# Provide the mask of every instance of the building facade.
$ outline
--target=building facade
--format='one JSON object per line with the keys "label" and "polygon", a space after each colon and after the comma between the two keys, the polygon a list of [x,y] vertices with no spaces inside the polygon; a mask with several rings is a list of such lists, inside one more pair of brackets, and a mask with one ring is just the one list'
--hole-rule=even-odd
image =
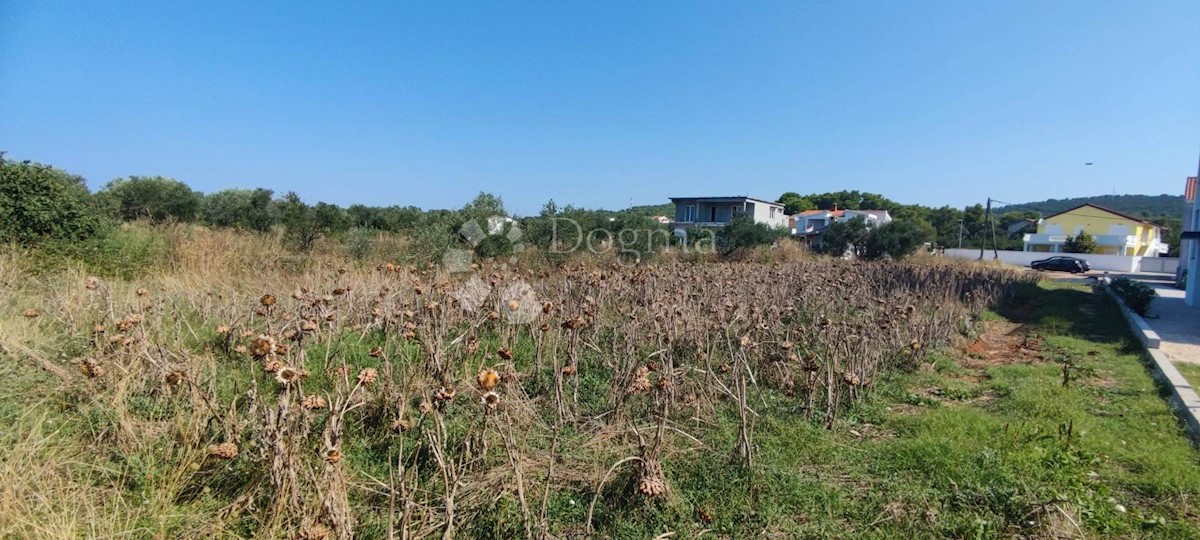
{"label": "building facade", "polygon": [[730,196],[728,197],[674,197],[670,199],[676,208],[673,224],[678,231],[690,227],[720,227],[728,224],[736,215],[743,214],[748,215],[755,223],[762,223],[775,228],[786,228],[789,220],[784,213],[784,206],[775,202],[743,196]]}
{"label": "building facade", "polygon": [[1062,253],[1068,240],[1085,232],[1095,240],[1098,254],[1151,257],[1163,256],[1168,250],[1168,246],[1164,243],[1160,227],[1142,219],[1089,203],[1085,204],[1042,218],[1038,223],[1037,232],[1024,235],[1024,251]]}

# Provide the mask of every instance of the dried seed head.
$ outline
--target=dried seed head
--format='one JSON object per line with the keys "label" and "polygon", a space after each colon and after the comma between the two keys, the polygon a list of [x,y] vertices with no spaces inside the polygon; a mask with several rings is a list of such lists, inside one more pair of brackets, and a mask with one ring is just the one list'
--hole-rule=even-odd
{"label": "dried seed head", "polygon": [[302,322],[300,327],[301,331],[310,333],[318,330],[318,325],[315,321],[306,320]]}
{"label": "dried seed head", "polygon": [[561,373],[566,376],[571,376],[576,374],[577,370],[574,365],[568,365],[561,368]]}
{"label": "dried seed head", "polygon": [[357,377],[359,383],[365,386],[369,386],[373,384],[377,381],[378,377],[377,371],[373,368],[365,368],[360,370]]}
{"label": "dried seed head", "polygon": [[231,327],[226,325],[221,325],[217,327],[217,333],[221,335],[228,335],[231,331]]}
{"label": "dried seed head", "polygon": [[438,401],[447,401],[451,400],[455,397],[456,393],[456,389],[445,387],[443,387],[434,393],[434,399]]}
{"label": "dried seed head", "polygon": [[30,308],[23,310],[22,315],[27,318],[35,318],[41,316],[41,311],[37,309],[33,308]]}
{"label": "dried seed head", "polygon": [[186,373],[181,370],[177,369],[168,372],[165,378],[166,384],[171,387],[175,387],[181,384],[186,378]]}
{"label": "dried seed head", "polygon": [[317,410],[326,408],[327,403],[324,397],[317,395],[309,395],[311,396],[306,396],[302,402],[302,407],[307,410]]}
{"label": "dried seed head", "polygon": [[265,307],[270,307],[276,304],[277,301],[274,295],[268,293],[263,295],[260,299],[260,304]]}
{"label": "dried seed head", "polygon": [[90,378],[95,378],[103,376],[104,370],[102,366],[93,358],[88,357],[81,359],[80,368],[83,374]]}
{"label": "dried seed head", "polygon": [[324,459],[327,463],[334,464],[338,463],[342,458],[342,454],[339,450],[335,449],[330,449],[325,454]]}
{"label": "dried seed head", "polygon": [[275,373],[275,377],[280,386],[284,386],[284,387],[298,383],[306,375],[301,371],[288,366],[281,366]]}
{"label": "dried seed head", "polygon": [[136,290],[136,292],[137,296],[142,297],[148,295],[148,290],[144,288],[140,288]]}
{"label": "dried seed head", "polygon": [[329,540],[331,533],[328,527],[322,524],[318,523],[310,526],[301,531],[298,540]]}
{"label": "dried seed head", "polygon": [[668,490],[666,479],[661,466],[658,462],[652,459],[644,459],[638,484],[638,491],[644,495],[653,498],[662,496],[666,494]]}
{"label": "dried seed head", "polygon": [[276,343],[273,337],[263,334],[251,341],[250,348],[251,354],[256,358],[263,358],[273,354],[276,348]]}
{"label": "dried seed head", "polygon": [[101,324],[96,324],[93,329],[94,333],[99,334],[103,333],[107,330],[106,329],[105,325]]}
{"label": "dried seed head", "polygon": [[379,358],[383,356],[384,352],[382,347],[376,346],[371,349],[368,355],[375,358]]}
{"label": "dried seed head", "polygon": [[391,424],[391,428],[394,432],[401,433],[408,430],[412,428],[412,423],[408,420],[404,418],[398,418]]}
{"label": "dried seed head", "polygon": [[500,395],[493,391],[487,391],[482,397],[481,401],[486,408],[490,410],[494,410],[498,408],[500,403]]}
{"label": "dried seed head", "polygon": [[498,350],[498,354],[502,359],[507,360],[512,360],[513,356],[511,349],[507,348],[502,348]]}
{"label": "dried seed head", "polygon": [[235,458],[239,453],[239,448],[236,443],[230,442],[225,442],[208,446],[208,452],[210,456],[221,459],[230,460]]}
{"label": "dried seed head", "polygon": [[431,413],[434,409],[433,404],[428,401],[421,401],[418,406],[418,410],[423,414],[427,414]]}
{"label": "dried seed head", "polygon": [[480,371],[477,375],[477,384],[479,388],[485,391],[490,391],[496,387],[500,378],[498,372],[493,369],[488,368]]}
{"label": "dried seed head", "polygon": [[89,276],[85,281],[85,288],[88,290],[94,290],[98,288],[100,284],[100,279],[95,276]]}
{"label": "dried seed head", "polygon": [[510,311],[515,312],[520,309],[520,303],[514,299],[510,299],[507,303],[507,307]]}

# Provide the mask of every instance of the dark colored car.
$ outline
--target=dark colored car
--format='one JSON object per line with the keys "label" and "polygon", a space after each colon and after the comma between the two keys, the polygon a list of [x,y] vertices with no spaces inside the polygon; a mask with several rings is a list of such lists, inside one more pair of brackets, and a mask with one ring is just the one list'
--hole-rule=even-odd
{"label": "dark colored car", "polygon": [[1034,261],[1029,266],[1035,270],[1040,270],[1061,271],[1075,273],[1081,273],[1090,271],[1090,266],[1087,261],[1079,258],[1064,256],[1060,256]]}

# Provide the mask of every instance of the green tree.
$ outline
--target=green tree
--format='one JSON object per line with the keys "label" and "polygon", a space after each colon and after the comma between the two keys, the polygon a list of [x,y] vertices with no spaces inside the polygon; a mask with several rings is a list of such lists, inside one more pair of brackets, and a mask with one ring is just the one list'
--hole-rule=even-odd
{"label": "green tree", "polygon": [[825,228],[814,248],[816,252],[839,257],[849,254],[857,257],[862,256],[869,230],[864,218],[860,216],[849,220],[835,221]]}
{"label": "green tree", "polygon": [[0,151],[0,241],[13,241],[25,244],[34,244],[46,240],[83,240],[94,236],[102,230],[103,221],[82,178],[57,168],[29,161],[15,162],[4,158],[4,154]]}
{"label": "green tree", "polygon": [[730,256],[740,251],[758,246],[771,245],[786,233],[781,229],[776,229],[762,223],[757,223],[749,216],[743,213],[735,213],[731,221],[726,225],[718,230],[716,237],[717,246],[722,256]]}
{"label": "green tree", "polygon": [[804,211],[811,210],[816,208],[815,204],[809,199],[795,192],[784,192],[776,202],[785,206],[785,213],[789,215],[793,215]]}
{"label": "green tree", "polygon": [[300,251],[308,251],[321,236],[321,231],[318,225],[313,208],[303,202],[295,192],[288,192],[279,203],[280,217],[280,222],[284,228],[285,238],[291,246]]}
{"label": "green tree", "polygon": [[233,227],[264,232],[269,230],[276,220],[272,208],[272,191],[260,188],[255,190],[241,189],[229,189],[212,193],[204,197],[202,216],[204,223],[218,227]]}
{"label": "green tree", "polygon": [[1068,253],[1081,253],[1079,254],[1094,253],[1097,251],[1097,245],[1093,237],[1086,232],[1082,232],[1076,236],[1068,238],[1063,247],[1064,251]]}
{"label": "green tree", "polygon": [[127,221],[139,219],[148,219],[154,222],[162,222],[170,220],[185,222],[195,221],[199,217],[203,200],[202,195],[181,182],[172,178],[157,176],[151,177],[132,176],[125,178],[113,179],[96,195],[115,218]]}
{"label": "green tree", "polygon": [[928,223],[919,221],[894,221],[869,230],[865,241],[862,256],[867,259],[878,259],[886,256],[896,260],[903,259],[915,253],[927,242],[931,242],[935,235],[934,227]]}

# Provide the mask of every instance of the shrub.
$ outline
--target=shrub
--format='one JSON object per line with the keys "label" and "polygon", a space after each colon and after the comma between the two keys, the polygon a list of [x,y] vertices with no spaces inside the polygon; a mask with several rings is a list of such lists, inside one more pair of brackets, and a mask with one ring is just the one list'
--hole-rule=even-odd
{"label": "shrub", "polygon": [[165,267],[170,263],[173,253],[173,243],[170,233],[160,228],[152,228],[137,224],[127,224],[120,227],[110,228],[103,234],[81,241],[53,241],[38,247],[36,254],[36,266],[43,272],[54,271],[71,262],[81,265],[88,273],[107,278],[134,279]]}
{"label": "shrub", "polygon": [[272,190],[259,188],[254,190],[244,189],[227,189],[207,195],[204,199],[203,218],[205,223],[212,226],[235,227],[262,232],[269,231],[275,220],[272,205]]}
{"label": "shrub", "polygon": [[1063,250],[1068,253],[1095,253],[1098,248],[1094,238],[1089,234],[1082,231],[1079,235],[1068,238],[1063,247]]}
{"label": "shrub", "polygon": [[782,230],[772,228],[766,224],[754,222],[751,217],[745,214],[735,214],[730,222],[718,231],[716,237],[718,247],[722,256],[729,256],[740,250],[748,249],[759,246],[771,245],[785,234]]}
{"label": "shrub", "polygon": [[180,181],[170,178],[158,176],[151,177],[132,176],[113,180],[96,195],[113,216],[126,221],[141,219],[148,219],[154,222],[170,221],[191,222],[196,220],[200,213],[203,199],[202,195]]}
{"label": "shrub", "polygon": [[896,260],[905,258],[915,253],[927,242],[931,241],[935,234],[932,226],[924,222],[904,221],[894,221],[872,229],[866,239],[863,257],[869,259],[877,259],[888,256]]}
{"label": "shrub", "polygon": [[0,241],[13,241],[28,245],[49,241],[78,241],[93,237],[103,229],[103,220],[97,211],[83,179],[57,168],[29,161],[17,162],[6,160],[0,152]]}
{"label": "shrub", "polygon": [[859,217],[853,219],[833,222],[826,227],[819,240],[814,246],[814,250],[819,253],[831,255],[835,257],[842,257],[848,254],[858,257],[863,255],[865,244],[869,231],[864,218]]}
{"label": "shrub", "polygon": [[1129,308],[1140,315],[1145,315],[1154,299],[1157,297],[1156,291],[1148,285],[1142,282],[1125,277],[1121,277],[1113,281],[1111,286],[1112,290],[1116,293]]}

